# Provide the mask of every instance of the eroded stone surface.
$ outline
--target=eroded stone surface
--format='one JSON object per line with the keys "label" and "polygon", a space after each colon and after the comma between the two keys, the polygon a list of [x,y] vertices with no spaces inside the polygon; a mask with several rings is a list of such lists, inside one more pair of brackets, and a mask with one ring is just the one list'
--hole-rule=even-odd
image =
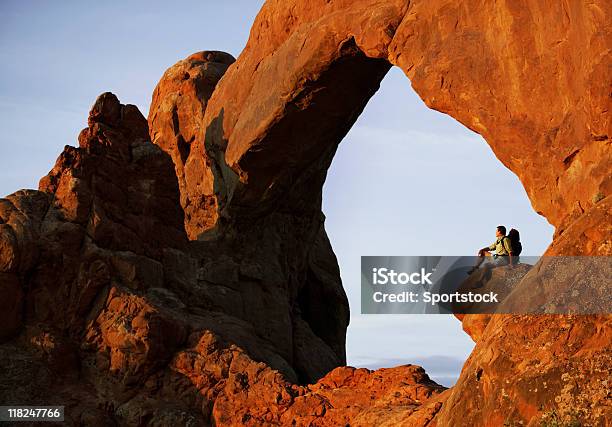
{"label": "eroded stone surface", "polygon": [[[200,136],[203,119],[207,104],[217,84],[227,69],[235,60],[230,54],[217,51],[204,51],[193,54],[169,68],[164,74],[154,91],[148,117],[151,141],[170,155],[175,165],[181,196],[181,203],[186,216],[186,229],[190,237],[195,238],[191,233],[192,221],[197,227],[208,228],[213,227],[218,219],[213,177],[209,169],[202,170],[198,185],[202,192],[203,196],[199,204],[188,203],[185,187],[184,165],[191,151],[191,146]],[[208,154],[204,153],[203,164],[210,165]]]}
{"label": "eroded stone surface", "polygon": [[[538,425],[556,422],[562,425],[581,423],[588,425],[603,425],[612,414],[607,397],[611,391],[608,381],[612,359],[609,343],[612,338],[611,320],[609,315],[551,315],[468,314],[456,316],[462,321],[463,329],[476,342],[476,346],[463,368],[458,382],[449,392],[449,396],[435,420],[442,425],[478,425],[482,423],[482,413],[486,413],[489,425],[518,424]],[[479,291],[496,290],[507,296],[499,308],[505,313],[518,313],[535,310],[546,312],[552,304],[579,304],[582,311],[610,296],[610,285],[606,282],[612,267],[603,257],[593,258],[586,267],[585,262],[564,257],[544,257],[534,266],[499,267],[487,274],[483,271],[475,273],[467,280],[466,287],[478,286]],[[583,271],[588,277],[579,277]],[[600,291],[604,294],[590,293]]]}
{"label": "eroded stone surface", "polygon": [[448,114],[484,136],[498,158],[519,176],[536,210],[557,227],[550,255],[610,255],[610,126],[609,65],[611,4],[599,0],[588,4],[424,1],[268,0],[255,21],[248,44],[237,61],[218,51],[195,54],[168,70],[155,92],[148,124],[134,106],[123,105],[109,92],[95,102],[77,148],[67,147],[37,191],[23,190],[0,200],[0,275],[3,306],[0,329],[2,402],[65,404],[70,424],[246,425],[501,425],[506,422],[536,425],[554,414],[595,424],[610,418],[609,393],[611,328],[609,316],[493,316],[470,329],[477,343],[456,385],[448,391],[430,381],[419,367],[406,366],[372,372],[344,366],[348,306],[321,212],[321,187],[338,143],[350,128],[392,64],[401,67],[427,105]]}
{"label": "eroded stone surface", "polygon": [[[426,105],[448,114],[484,137],[499,159],[519,176],[536,210],[544,215],[561,232],[576,218],[610,193],[610,123],[609,68],[610,32],[604,31],[612,11],[609,2],[597,1],[587,5],[533,2],[524,4],[439,1],[267,1],[256,20],[248,44],[211,97],[205,116],[206,138],[202,138],[186,163],[186,185],[189,199],[200,200],[201,165],[205,145],[225,152],[225,161],[218,160],[214,174],[222,200],[219,210],[263,209],[269,199],[286,199],[289,187],[303,197],[318,192],[317,176],[327,169],[331,153],[375,90],[390,63],[401,67]],[[284,203],[295,209],[301,201],[291,199],[272,203]],[[331,121],[335,124],[333,132],[326,128]],[[201,233],[207,228],[194,225]]]}
{"label": "eroded stone surface", "polygon": [[[290,390],[295,383],[313,382],[345,362],[344,338],[348,319],[348,306],[320,213],[317,221],[292,221],[291,215],[281,213],[257,224],[249,224],[237,238],[205,242],[187,240],[175,166],[170,155],[149,141],[147,122],[134,106],[121,104],[112,93],[104,93],[94,102],[86,128],[79,134],[79,148],[67,146],[48,175],[40,181],[40,191],[24,190],[0,200],[0,257],[3,303],[1,335],[8,368],[2,372],[4,402],[65,401],[72,424],[99,418],[100,422],[136,424],[152,417],[164,426],[188,421],[207,426],[212,420],[212,409],[219,396],[243,383],[241,370],[231,377],[235,357],[245,369],[265,370]],[[36,387],[20,382],[17,373],[29,369],[42,372]],[[281,244],[287,232],[310,239]],[[253,386],[265,389],[262,378],[256,377]],[[201,336],[217,344],[204,345]],[[201,385],[205,375],[208,389]],[[276,395],[270,390],[268,402]]]}

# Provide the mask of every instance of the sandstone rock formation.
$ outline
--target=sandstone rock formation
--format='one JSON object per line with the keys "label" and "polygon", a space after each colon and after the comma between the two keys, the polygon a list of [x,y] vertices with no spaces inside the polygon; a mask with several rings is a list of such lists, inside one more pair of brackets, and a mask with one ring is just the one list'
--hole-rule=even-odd
{"label": "sandstone rock formation", "polygon": [[[502,303],[517,286],[531,268],[530,264],[520,263],[512,270],[505,268],[500,268],[488,269],[482,268],[470,275],[461,285],[459,289],[460,292],[471,292],[484,294],[490,291],[495,292]],[[486,304],[468,303],[458,307],[454,307],[455,316],[461,321],[463,330],[476,342],[480,340],[486,327],[491,319],[494,315],[491,311],[498,307],[496,305],[492,308]],[[469,314],[476,312],[480,314]]]}
{"label": "sandstone rock formation", "polygon": [[[290,263],[298,254],[306,261],[299,271],[279,258],[278,236],[273,229],[267,235],[243,234],[240,239],[190,243],[186,236],[175,170],[170,156],[149,141],[148,123],[134,106],[121,104],[113,94],[105,93],[97,99],[89,115],[89,126],[79,134],[79,149],[67,146],[51,172],[40,181],[40,191],[23,190],[1,200],[0,229],[3,305],[1,339],[12,339],[2,351],[10,371],[45,370],[45,379],[23,384],[15,373],[4,370],[5,387],[2,400],[10,403],[33,402],[37,396],[59,402],[75,389],[83,391],[83,400],[70,399],[75,424],[93,406],[106,412],[106,418],[138,423],[133,417],[147,417],[146,402],[168,393],[169,407],[153,405],[155,414],[174,422],[168,411],[194,410],[181,394],[189,380],[176,381],[176,375],[191,378],[205,376],[211,390],[202,405],[211,407],[229,374],[234,354],[246,352],[242,363],[273,368],[284,375],[283,381],[312,382],[345,362],[344,335],[348,318],[348,308],[335,260],[319,222],[306,231],[312,234],[310,246],[281,247]],[[200,363],[182,366],[186,360],[197,358],[199,350],[211,373],[202,372]],[[217,352],[209,342],[202,350],[202,338],[228,344]],[[321,297],[334,306],[334,311],[318,314],[325,305],[314,302]],[[158,396],[158,384],[149,391],[147,384],[170,382]],[[194,419],[207,423],[211,413],[197,413]],[[54,385],[56,377],[68,376],[72,381]],[[91,383],[95,397],[84,392]],[[302,276],[300,282],[290,276],[299,272]],[[197,389],[205,396],[201,378]],[[331,319],[329,326],[316,323]],[[285,225],[280,221],[275,225],[282,230]],[[238,381],[246,379],[238,372]]]}
{"label": "sandstone rock formation", "polygon": [[[212,51],[196,53],[170,67],[164,74],[154,91],[149,113],[148,122],[152,141],[170,155],[175,165],[181,196],[181,204],[186,216],[186,223],[190,224],[193,220],[199,227],[211,228],[217,220],[217,203],[214,192],[212,176],[205,176],[198,184],[204,188],[204,195],[200,204],[188,204],[185,190],[184,165],[190,153],[191,145],[199,137],[206,107],[216,85],[227,69],[235,60],[232,56],[223,52]],[[205,157],[205,163],[210,164],[206,153],[202,153]]]}
{"label": "sandstone rock formation", "polygon": [[[449,398],[435,420],[443,424],[482,423],[479,413],[485,412],[490,426],[529,421],[533,425],[570,425],[575,424],[602,425],[612,414],[608,396],[612,391],[607,379],[610,374],[612,328],[610,316],[468,314],[456,316],[462,321],[463,328],[477,344],[474,351],[464,366],[460,379],[449,393]],[[503,313],[528,312],[542,304],[546,306],[564,296],[572,296],[564,289],[569,285],[571,291],[583,293],[589,289],[604,290],[607,294],[594,296],[582,295],[569,298],[570,303],[581,299],[581,307],[586,310],[588,302],[609,298],[610,286],[606,281],[610,276],[612,267],[609,261],[598,257],[584,265],[584,261],[557,257],[546,257],[533,267],[520,264],[513,269],[498,268],[487,274],[483,271],[477,272],[467,280],[465,287],[478,286],[480,291],[497,290],[505,299],[498,310]],[[575,277],[586,270],[590,274],[584,280],[599,285],[592,287],[580,284]]]}
{"label": "sandstone rock formation", "polygon": [[401,67],[426,105],[449,114],[484,137],[499,159],[520,177],[535,208],[558,228],[549,255],[611,255],[610,61],[612,4],[598,0],[588,3],[362,0],[269,0],[258,15],[246,47],[237,60],[220,52],[198,52],[169,69],[154,92],[148,123],[133,105],[121,105],[113,94],[101,94],[90,112],[88,127],[79,135],[79,148],[66,147],[52,171],[40,181],[39,191],[23,190],[0,200],[0,355],[0,401],[7,403],[65,404],[69,423],[91,425],[504,425],[537,425],[551,415],[597,425],[610,418],[611,328],[609,316],[493,316],[472,322],[476,347],[464,367],[457,385],[446,392],[417,367],[405,366],[373,372],[344,367],[348,305],[321,212],[321,189],[335,150],[392,64]]}
{"label": "sandstone rock formation", "polygon": [[[190,199],[198,200],[203,195],[198,186],[202,179],[204,145],[225,150],[225,160],[212,171],[226,200],[220,211],[258,207],[269,198],[283,198],[290,186],[307,186],[300,194],[318,192],[317,174],[324,174],[334,147],[348,130],[392,63],[405,71],[414,88],[428,106],[448,114],[484,137],[500,160],[519,176],[535,208],[561,231],[610,193],[610,108],[612,101],[609,95],[610,2],[566,5],[557,2],[491,3],[440,1],[279,1],[267,1],[256,20],[248,44],[210,99],[205,116],[206,138],[201,138],[187,161],[185,178]],[[192,225],[200,233],[206,228]]]}
{"label": "sandstone rock formation", "polygon": [[[540,3],[413,2],[375,1],[292,2],[268,1],[255,21],[248,45],[213,94],[205,115],[206,135],[200,140],[203,146],[192,152],[185,168],[188,197],[199,199],[198,175],[189,172],[198,169],[204,146],[226,151],[215,178],[224,201],[219,209],[231,225],[232,218],[264,214],[273,207],[301,212],[303,201],[319,198],[320,185],[336,146],[374,91],[390,63],[401,67],[426,105],[450,115],[485,138],[499,159],[519,176],[535,208],[558,228],[549,255],[609,255],[612,226],[609,220],[612,160],[610,146],[610,18],[612,11],[608,1],[585,4]],[[518,318],[503,316],[489,325],[462,373],[462,377],[436,419],[443,425],[475,424],[490,417],[492,424],[534,420],[563,401],[571,402],[558,411],[569,417],[568,408],[575,407],[579,418],[588,413],[600,422],[606,417],[586,404],[585,395],[608,395],[607,383],[601,380],[600,368],[610,364],[609,325],[607,318],[570,317]],[[558,340],[570,323],[582,349],[551,360],[537,375],[550,375],[548,382],[557,385],[545,393],[539,387],[539,405],[526,405],[535,398],[506,376],[511,358],[491,358],[491,348],[502,348],[511,354],[519,348],[526,361],[536,362],[540,357],[534,331],[548,330],[547,340]],[[570,394],[562,394],[564,374],[590,376],[594,382],[576,385]],[[471,381],[487,360],[488,386],[476,389]],[[522,346],[506,344],[504,338],[510,329]],[[473,410],[466,398],[482,409],[487,401],[486,415]],[[502,402],[493,403],[496,395],[510,396]],[[194,226],[195,234],[206,235],[208,231]],[[595,340],[590,339],[595,324],[599,325]]]}

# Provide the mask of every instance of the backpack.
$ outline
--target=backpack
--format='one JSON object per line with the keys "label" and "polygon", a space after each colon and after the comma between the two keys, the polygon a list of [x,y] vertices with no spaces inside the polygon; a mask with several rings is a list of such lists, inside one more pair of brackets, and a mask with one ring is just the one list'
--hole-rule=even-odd
{"label": "backpack", "polygon": [[516,238],[514,239],[510,237],[511,234],[514,235],[514,233],[509,233],[506,237],[510,240],[510,244],[514,256],[519,256],[522,251],[522,244],[521,244],[519,235],[518,230],[514,230],[516,231]]}

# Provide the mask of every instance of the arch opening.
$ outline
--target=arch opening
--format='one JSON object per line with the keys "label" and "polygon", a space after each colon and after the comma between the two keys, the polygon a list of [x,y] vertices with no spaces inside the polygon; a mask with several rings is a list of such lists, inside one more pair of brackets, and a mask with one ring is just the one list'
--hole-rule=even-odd
{"label": "arch opening", "polygon": [[472,339],[462,331],[460,322],[451,315],[360,315],[360,255],[471,255],[494,239],[495,225],[502,224],[520,229],[526,254],[541,255],[550,243],[554,229],[532,208],[524,188],[516,176],[499,161],[481,136],[465,127],[453,118],[427,107],[411,87],[401,69],[393,67],[383,80],[380,88],[337,149],[323,189],[323,211],[326,216],[326,230],[339,263],[342,281],[348,295],[351,317],[347,335],[347,365],[374,369],[409,363],[422,365],[433,379],[446,386],[453,385],[474,345]]}
{"label": "arch opening", "polygon": [[[356,122],[359,129],[363,108],[378,108],[380,117],[388,115],[385,111],[401,111],[388,105],[376,106],[385,98],[371,100],[391,66],[387,59],[369,57],[348,37],[329,58],[295,69],[278,94],[265,92],[268,73],[256,77],[244,102],[248,111],[238,114],[213,98],[206,113],[209,125],[206,135],[207,146],[223,147],[223,168],[233,170],[237,179],[225,181],[222,174],[215,174],[215,183],[229,195],[220,206],[223,233],[258,242],[273,239],[283,242],[266,254],[266,262],[288,266],[285,278],[292,299],[288,306],[297,307],[297,316],[307,324],[313,335],[327,346],[328,357],[312,370],[305,346],[293,349],[293,363],[301,382],[315,381],[336,365],[346,363],[374,367],[400,362],[398,358],[380,359],[373,363],[361,361],[354,355],[346,357],[346,334],[349,306],[345,294],[360,285],[349,276],[343,278],[335,265],[336,255],[340,255],[340,269],[346,271],[339,242],[371,227],[366,223],[355,226],[331,244],[317,245],[319,241],[327,242],[331,220],[325,227],[321,215],[324,183],[337,148]],[[378,141],[352,162],[362,165],[377,159],[377,152],[387,156],[374,169],[396,171],[395,180],[402,180],[401,170],[411,169],[410,190],[401,187],[389,198],[404,199],[408,190],[414,199],[406,209],[422,213],[421,219],[413,221],[416,232],[431,231],[428,236],[413,234],[409,240],[416,243],[392,254],[417,255],[468,255],[490,242],[496,225],[503,224],[520,229],[524,237],[553,232],[543,219],[535,214],[517,177],[500,163],[479,135],[468,130],[454,118],[432,110],[412,91],[413,105],[406,115],[416,117],[411,126],[392,130],[390,141]],[[421,324],[429,337],[438,339],[438,352],[400,357],[403,362],[437,363],[448,367],[446,375],[435,375],[447,384],[452,383],[472,346],[457,320],[437,318]],[[379,220],[392,235],[409,234],[397,215],[370,216],[370,222]],[[458,358],[449,357],[441,348],[450,342],[430,328],[437,321],[439,331],[453,330],[454,336],[463,336],[455,349]],[[397,136],[402,133],[427,143],[413,151],[395,151],[384,146],[398,145]],[[433,116],[419,118],[426,111],[444,120],[449,128],[442,141],[427,123]],[[399,68],[393,68],[393,92],[399,99],[406,91],[406,77]],[[349,245],[349,253],[360,247],[361,255],[391,254],[388,246],[374,252],[372,246]],[[537,249],[524,240],[527,255],[541,253],[551,240],[544,238]],[[432,177],[443,178],[435,187],[438,197],[423,192]],[[511,213],[518,202],[531,220],[518,220]],[[429,170],[400,165],[387,166],[398,160],[426,166]],[[352,298],[353,325],[360,324],[356,300]],[[357,171],[356,177],[368,177],[366,184],[379,183],[375,176]],[[224,77],[222,88],[231,87],[235,73]],[[358,200],[369,192],[360,187],[351,199]],[[464,147],[479,147],[480,160],[475,162],[474,153]],[[396,335],[383,333],[379,327],[376,336],[395,340]],[[533,231],[525,228],[534,217],[537,224]],[[268,72],[278,65],[256,65]],[[464,185],[472,191],[463,197],[460,185]],[[445,144],[455,138],[468,145]],[[459,208],[458,203],[467,201],[471,209]],[[489,177],[503,176],[506,181],[499,183]],[[370,132],[370,142],[379,138],[376,132]],[[440,203],[438,207],[427,206],[428,200]],[[395,119],[398,123],[406,118],[401,112]],[[360,211],[372,211],[372,206],[361,206]],[[344,216],[340,228],[351,222]],[[344,175],[342,185],[353,182]],[[500,214],[487,219],[490,210]],[[405,329],[394,321],[391,328]],[[348,193],[345,188],[334,193],[341,195]],[[495,165],[491,169],[482,168],[482,164]],[[456,178],[462,176],[469,178],[465,183]],[[418,153],[431,155],[419,160]],[[272,59],[284,63],[280,55]],[[397,348],[384,345],[376,348]],[[470,214],[459,215],[463,209]]]}

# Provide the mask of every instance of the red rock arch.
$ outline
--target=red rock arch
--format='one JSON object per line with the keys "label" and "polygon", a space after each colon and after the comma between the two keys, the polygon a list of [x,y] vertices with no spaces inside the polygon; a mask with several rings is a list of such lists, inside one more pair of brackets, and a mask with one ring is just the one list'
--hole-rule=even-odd
{"label": "red rock arch", "polygon": [[[498,316],[479,324],[478,342],[456,385],[448,392],[431,382],[421,368],[410,366],[374,372],[336,367],[343,364],[348,307],[320,208],[320,188],[335,147],[392,63],[402,68],[427,105],[449,114],[484,137],[501,161],[520,177],[536,210],[558,227],[550,254],[611,255],[610,220],[610,2],[471,1],[275,0],[266,3],[254,24],[248,44],[236,62],[225,53],[200,53],[170,69],[156,91],[148,122],[151,139],[169,155],[147,141],[147,123],[134,106],[120,104],[115,95],[104,93],[92,107],[88,128],[81,133],[78,148],[66,147],[50,174],[41,180],[40,191],[24,190],[0,200],[0,276],[3,307],[0,325],[0,352],[13,372],[2,371],[3,402],[70,404],[68,414],[73,424],[139,424],[145,419],[160,419],[168,424],[263,425],[267,423],[309,425],[346,424],[495,425],[511,422],[537,423],[546,407],[578,408],[585,420],[595,423],[609,419],[610,333],[610,316]],[[313,381],[325,375],[317,384],[302,386],[290,383]]]}
{"label": "red rock arch", "polygon": [[[223,167],[228,169],[215,192],[227,202],[228,216],[233,207],[260,207],[273,188],[286,197],[302,190],[287,191],[302,178],[301,172],[319,162],[320,173],[324,174],[327,154],[340,141],[384,75],[385,62],[399,66],[409,78],[414,88],[428,106],[448,114],[484,137],[499,159],[519,176],[536,210],[561,230],[610,192],[610,129],[609,64],[604,55],[610,48],[610,35],[603,30],[611,7],[603,2],[582,7],[555,2],[545,8],[541,2],[484,2],[418,2],[369,0],[360,2],[322,1],[268,1],[255,21],[247,46],[219,83],[207,106],[203,126],[210,131],[198,141],[187,162],[185,178],[188,197],[196,205],[205,194],[202,190],[204,143],[224,151]],[[187,230],[193,239],[206,228],[187,221]]]}

